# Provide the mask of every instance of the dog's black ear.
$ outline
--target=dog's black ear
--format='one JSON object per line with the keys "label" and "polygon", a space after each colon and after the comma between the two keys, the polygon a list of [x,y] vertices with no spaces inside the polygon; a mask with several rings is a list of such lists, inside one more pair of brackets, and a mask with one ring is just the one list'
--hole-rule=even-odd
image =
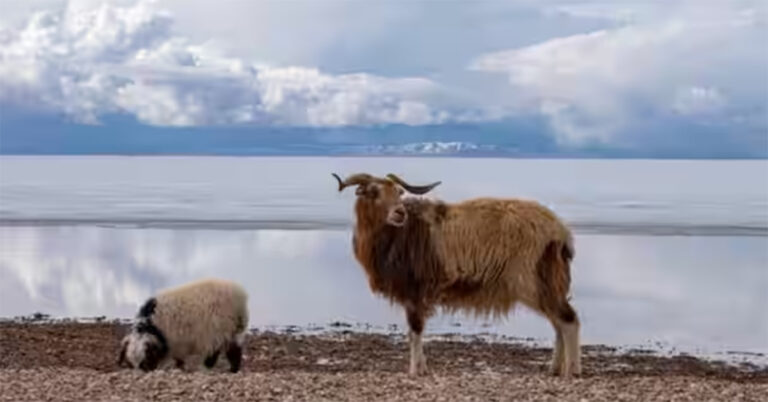
{"label": "dog's black ear", "polygon": [[117,363],[118,367],[125,367],[126,365],[126,359],[127,343],[123,342],[121,346],[121,350],[119,356],[119,358]]}
{"label": "dog's black ear", "polygon": [[154,339],[146,344],[144,359],[139,365],[139,368],[144,371],[151,371],[156,369],[161,361],[167,353],[167,346],[165,349],[156,339]]}

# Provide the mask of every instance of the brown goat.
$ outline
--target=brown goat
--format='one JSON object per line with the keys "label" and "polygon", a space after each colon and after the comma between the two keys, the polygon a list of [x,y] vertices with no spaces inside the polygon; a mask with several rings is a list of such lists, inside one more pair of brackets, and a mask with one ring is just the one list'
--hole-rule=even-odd
{"label": "brown goat", "polygon": [[404,190],[412,194],[426,194],[441,182],[423,186],[411,185],[391,173],[383,179],[360,172],[343,180],[335,174],[340,191],[349,186],[357,186],[355,207],[356,221],[353,238],[354,255],[365,271],[372,291],[388,298],[404,307],[409,328],[410,360],[410,374],[415,375],[427,372],[421,337],[427,320],[439,306],[449,311],[464,310],[480,315],[502,316],[512,310],[518,301],[546,316],[555,328],[556,337],[551,373],[565,377],[580,374],[579,325],[578,316],[567,300],[570,284],[570,262],[574,254],[572,237],[569,230],[552,211],[535,202],[526,200],[481,198],[453,204],[409,197],[403,198]]}

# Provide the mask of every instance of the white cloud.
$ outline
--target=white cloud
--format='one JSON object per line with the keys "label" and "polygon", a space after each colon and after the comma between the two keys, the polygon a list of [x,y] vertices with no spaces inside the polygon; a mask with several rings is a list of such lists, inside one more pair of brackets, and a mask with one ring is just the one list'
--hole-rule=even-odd
{"label": "white cloud", "polygon": [[[767,34],[765,3],[754,1],[681,1],[662,3],[571,1],[459,2],[436,11],[425,3],[314,2],[236,1],[223,7],[208,1],[88,1],[34,0],[48,11],[24,19],[14,4],[11,17],[0,16],[0,54],[0,100],[63,112],[82,122],[95,123],[109,113],[129,114],[148,124],[164,126],[230,125],[235,124],[331,127],[396,123],[414,125],[486,121],[544,116],[562,144],[577,146],[599,142],[630,146],[660,141],[639,139],[639,132],[668,132],[688,123],[706,122],[730,132],[760,133],[765,128],[768,56],[759,39]],[[502,73],[509,85],[500,84],[498,75],[478,72]],[[452,24],[464,18],[468,24]]]}
{"label": "white cloud", "polygon": [[607,3],[595,3],[591,4],[576,4],[554,5],[544,10],[551,15],[563,14],[581,18],[594,18],[611,20],[624,22],[633,20],[637,17],[638,10],[636,10],[637,5],[627,6],[623,6]]}
{"label": "white cloud", "polygon": [[641,12],[633,13],[624,8],[576,8],[577,14],[609,16],[618,21],[633,21],[613,28],[552,39],[531,46],[486,54],[474,60],[469,67],[473,70],[506,74],[514,97],[519,107],[546,115],[563,143],[577,144],[594,141],[603,142],[614,140],[617,135],[651,119],[659,120],[682,115],[699,118],[713,117],[719,113],[727,112],[731,115],[764,115],[766,111],[766,71],[768,57],[759,38],[766,35],[765,7],[745,8],[728,3],[706,4],[696,3],[667,9],[663,7],[644,7]]}
{"label": "white cloud", "polygon": [[496,150],[496,147],[489,145],[479,145],[471,142],[451,141],[444,142],[438,141],[413,143],[398,145],[379,145],[370,147],[367,151],[378,154],[412,154],[416,155],[431,154],[457,154],[469,152],[487,152]]}
{"label": "white cloud", "polygon": [[677,91],[674,102],[673,108],[679,113],[685,115],[708,114],[714,114],[726,106],[727,101],[720,91],[715,88],[708,88],[693,86],[695,87],[682,88]]}
{"label": "white cloud", "polygon": [[0,36],[0,100],[23,101],[32,106],[41,105],[64,112],[80,121],[94,123],[105,113],[130,113],[149,125],[178,126],[250,123],[319,126],[337,126],[399,123],[413,125],[439,123],[448,119],[449,113],[434,105],[442,89],[430,80],[422,78],[388,78],[366,74],[329,75],[308,67],[272,67],[222,55],[212,43],[196,44],[171,32],[173,20],[169,14],[157,10],[153,1],[137,1],[122,5],[115,3],[70,3],[61,10],[36,13],[20,30],[6,29]]}

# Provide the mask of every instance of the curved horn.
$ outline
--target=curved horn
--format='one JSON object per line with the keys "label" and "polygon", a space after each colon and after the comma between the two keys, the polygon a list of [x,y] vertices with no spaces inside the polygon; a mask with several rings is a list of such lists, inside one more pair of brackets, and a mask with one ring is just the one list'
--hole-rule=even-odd
{"label": "curved horn", "polygon": [[346,187],[354,185],[366,184],[376,179],[372,176],[365,173],[360,173],[349,176],[343,180],[336,173],[332,173],[332,176],[338,181],[339,185],[339,192],[343,191]]}
{"label": "curved horn", "polygon": [[426,193],[430,191],[440,184],[441,184],[441,180],[427,185],[419,186],[411,185],[406,182],[394,174],[389,173],[386,177],[396,183],[402,187],[407,191],[413,194],[421,195]]}

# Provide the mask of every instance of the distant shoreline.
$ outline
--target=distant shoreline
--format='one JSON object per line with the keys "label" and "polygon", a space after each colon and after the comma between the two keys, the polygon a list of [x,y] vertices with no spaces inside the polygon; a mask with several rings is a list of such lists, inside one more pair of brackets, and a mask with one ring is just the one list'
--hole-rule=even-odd
{"label": "distant shoreline", "polygon": [[[7,218],[0,218],[0,227],[40,227],[63,226],[86,226],[116,229],[158,229],[181,230],[321,230],[334,231],[351,230],[352,221],[330,219],[313,221],[307,220],[213,220],[132,218],[128,219],[111,219],[31,218]],[[649,224],[633,222],[587,223],[571,222],[570,226],[576,234],[595,235],[679,236],[713,236],[736,237],[768,237],[768,227],[753,225],[709,225],[687,224]]]}
{"label": "distant shoreline", "polygon": [[384,159],[388,158],[431,159],[437,158],[476,159],[487,159],[506,160],[510,159],[529,160],[551,160],[610,161],[614,162],[623,160],[634,161],[706,161],[714,162],[725,161],[763,161],[768,162],[768,157],[752,156],[724,157],[717,157],[703,156],[699,157],[665,156],[602,156],[598,157],[591,155],[554,155],[550,154],[534,155],[522,155],[497,153],[483,154],[437,153],[398,154],[394,153],[340,153],[336,154],[304,153],[251,153],[247,154],[235,153],[165,153],[161,152],[153,153],[106,152],[84,153],[21,153],[0,151],[0,158],[7,157],[124,157],[128,158],[137,157],[181,158],[192,157],[241,158],[300,158],[309,159],[344,158],[373,158]]}

